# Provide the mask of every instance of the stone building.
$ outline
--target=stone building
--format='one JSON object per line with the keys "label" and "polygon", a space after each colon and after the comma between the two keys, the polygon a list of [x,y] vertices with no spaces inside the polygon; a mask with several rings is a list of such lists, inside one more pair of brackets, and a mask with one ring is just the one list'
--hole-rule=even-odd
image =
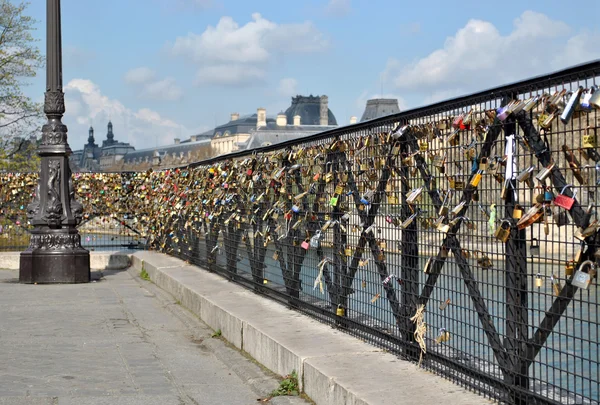
{"label": "stone building", "polygon": [[360,122],[366,121],[394,114],[401,112],[400,111],[397,99],[371,99],[367,101],[363,114],[360,120]]}
{"label": "stone building", "polygon": [[263,146],[311,135],[337,127],[337,120],[328,106],[328,96],[302,96],[292,97],[292,102],[285,112],[281,112],[274,117],[267,116],[266,108],[258,108],[256,114],[241,116],[237,113],[232,113],[229,122],[215,128],[211,144],[215,155],[224,154],[239,150],[243,150]]}
{"label": "stone building", "polygon": [[163,146],[141,149],[130,152],[124,156],[122,163],[119,167],[119,170],[145,170],[151,168],[163,168],[183,165],[209,158],[214,155],[211,146],[211,138],[213,134],[213,130],[211,130],[200,134],[191,136],[189,139],[182,141],[176,137],[173,144]]}
{"label": "stone building", "polygon": [[103,171],[108,170],[118,165],[126,154],[136,149],[128,143],[119,142],[115,139],[113,131],[113,124],[109,121],[107,128],[107,135],[106,139],[102,141],[102,146],[98,146],[95,142],[93,126],[89,130],[88,142],[84,146],[83,150],[74,151],[70,157],[71,170],[76,171]]}

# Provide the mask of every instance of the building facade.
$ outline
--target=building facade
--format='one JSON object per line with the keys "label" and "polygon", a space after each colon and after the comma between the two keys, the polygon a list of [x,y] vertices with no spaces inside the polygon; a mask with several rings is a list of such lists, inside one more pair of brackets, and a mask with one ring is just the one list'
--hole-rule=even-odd
{"label": "building facade", "polygon": [[368,121],[374,119],[398,113],[400,112],[398,101],[397,99],[382,99],[373,99],[367,100],[366,106],[362,116],[360,122]]}
{"label": "building facade", "polygon": [[95,144],[94,130],[91,126],[89,130],[88,142],[84,146],[83,150],[74,151],[70,157],[70,163],[73,171],[106,171],[118,166],[126,154],[136,150],[130,143],[118,142],[115,138],[113,130],[113,124],[109,121],[107,128],[107,135],[106,139],[102,141],[102,146]]}
{"label": "building facade", "polygon": [[258,108],[256,114],[241,116],[237,113],[232,113],[229,122],[215,128],[211,144],[215,155],[225,154],[240,150],[245,150],[277,143],[312,135],[330,129],[337,127],[337,121],[333,113],[328,107],[328,96],[297,96],[292,98],[291,104],[286,110],[273,117],[269,117],[265,108]]}

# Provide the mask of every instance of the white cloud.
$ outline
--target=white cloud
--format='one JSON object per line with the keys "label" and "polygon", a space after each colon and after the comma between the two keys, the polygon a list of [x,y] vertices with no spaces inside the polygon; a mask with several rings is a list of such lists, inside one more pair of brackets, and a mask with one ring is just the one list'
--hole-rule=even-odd
{"label": "white cloud", "polygon": [[429,101],[450,97],[548,72],[596,58],[600,55],[600,50],[596,45],[600,34],[588,32],[572,36],[570,27],[562,21],[553,20],[543,14],[531,11],[526,11],[514,20],[512,32],[503,36],[491,22],[472,19],[453,36],[446,39],[443,47],[412,63],[402,64],[396,60],[389,61],[384,73],[384,77],[390,78],[398,89],[414,93]]}
{"label": "white cloud", "polygon": [[131,84],[142,84],[154,79],[156,75],[154,71],[147,67],[139,67],[130,70],[126,73],[124,79],[126,83]]}
{"label": "white cloud", "polygon": [[258,13],[253,13],[251,21],[241,26],[231,17],[225,16],[220,19],[216,26],[208,26],[202,34],[190,33],[186,36],[176,38],[174,42],[168,46],[173,55],[187,58],[197,65],[199,70],[197,76],[196,84],[210,84],[243,85],[252,83],[266,76],[269,65],[273,58],[293,54],[319,52],[328,48],[328,41],[320,31],[309,21],[297,24],[278,24],[264,18]]}
{"label": "white cloud", "polygon": [[297,87],[298,83],[296,79],[292,78],[284,78],[279,81],[278,91],[282,96],[289,97],[297,94]]}
{"label": "white cloud", "polygon": [[253,66],[233,65],[216,65],[203,67],[198,70],[194,84],[199,85],[216,85],[241,87],[264,82],[266,75],[265,70]]}
{"label": "white cloud", "polygon": [[170,77],[160,80],[156,80],[156,73],[151,69],[147,67],[140,67],[129,70],[125,75],[124,79],[126,83],[135,87],[138,91],[138,96],[143,99],[148,100],[175,101],[180,99],[183,95],[183,91],[177,84],[175,79]]}
{"label": "white cloud", "polygon": [[350,0],[329,0],[329,1],[325,8],[325,14],[329,16],[338,17],[342,17],[348,15],[352,9]]}
{"label": "white cloud", "polygon": [[143,88],[141,94],[143,98],[154,100],[175,101],[181,99],[183,95],[183,91],[176,83],[175,79],[170,77],[164,78],[166,79],[151,82],[146,84]]}
{"label": "white cloud", "polygon": [[102,94],[100,88],[90,80],[80,79],[73,79],[65,87],[66,108],[67,110],[64,120],[69,129],[69,144],[73,150],[81,149],[87,141],[89,124],[94,126],[96,143],[100,144],[106,136],[106,126],[109,120],[113,121],[116,140],[127,142],[140,149],[154,145],[157,141],[159,145],[171,143],[173,138],[184,136],[191,133],[187,128],[162,116],[157,112],[145,108],[135,111],[128,108],[119,101]]}

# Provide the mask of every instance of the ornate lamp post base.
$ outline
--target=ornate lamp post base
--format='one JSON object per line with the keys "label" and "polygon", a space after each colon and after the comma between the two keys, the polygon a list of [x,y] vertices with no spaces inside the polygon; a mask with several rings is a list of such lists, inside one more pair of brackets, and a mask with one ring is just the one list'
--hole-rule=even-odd
{"label": "ornate lamp post base", "polygon": [[65,108],[62,80],[61,22],[60,17],[60,0],[47,0],[47,83],[45,95],[44,111],[48,120],[42,128],[42,140],[37,152],[41,158],[41,167],[39,181],[33,200],[27,207],[27,216],[34,228],[32,232],[29,247],[21,253],[19,281],[23,283],[49,284],[66,283],[86,283],[90,281],[90,253],[81,246],[81,239],[76,226],[81,223],[83,207],[76,199],[68,157],[72,153],[67,141],[67,128],[61,121]]}
{"label": "ornate lamp post base", "polygon": [[90,281],[90,260],[89,251],[81,247],[80,236],[76,229],[49,229],[39,230],[32,231],[30,246],[20,256],[20,263],[19,282],[27,284],[51,284],[86,283]]}

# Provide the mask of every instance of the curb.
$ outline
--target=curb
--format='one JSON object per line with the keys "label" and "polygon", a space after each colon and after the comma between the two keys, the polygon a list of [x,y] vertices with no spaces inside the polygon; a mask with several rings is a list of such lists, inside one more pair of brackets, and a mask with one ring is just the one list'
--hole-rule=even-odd
{"label": "curb", "polygon": [[[90,252],[90,268],[93,270],[114,270],[127,269],[131,264],[131,254],[117,251],[111,252]],[[0,269],[15,270],[19,270],[20,252],[0,252]]]}
{"label": "curb", "polygon": [[137,271],[146,270],[152,282],[172,295],[184,306],[215,330],[220,330],[223,337],[237,348],[246,352],[258,362],[280,376],[285,376],[293,370],[297,371],[301,390],[307,394],[317,405],[376,405],[383,404],[412,405],[432,403],[449,403],[455,405],[480,405],[492,402],[431,373],[418,368],[415,364],[400,359],[375,347],[254,293],[221,277],[180,260],[157,252],[143,251],[132,254],[132,267]]}

